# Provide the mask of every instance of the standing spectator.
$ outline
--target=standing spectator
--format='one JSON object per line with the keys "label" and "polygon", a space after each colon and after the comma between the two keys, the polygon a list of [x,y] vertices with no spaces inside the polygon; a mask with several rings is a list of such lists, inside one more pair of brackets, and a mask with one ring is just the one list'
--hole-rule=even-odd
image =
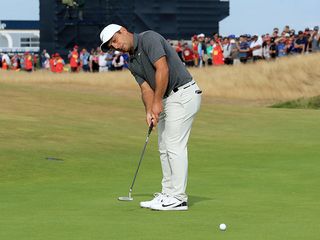
{"label": "standing spectator", "polygon": [[202,33],[197,36],[198,40],[198,47],[199,63],[199,67],[201,67],[205,65],[206,61],[207,60],[205,54],[206,56],[206,46],[204,42],[205,35]]}
{"label": "standing spectator", "polygon": [[56,72],[56,63],[55,54],[52,54],[52,55],[49,61],[50,67],[51,72]]}
{"label": "standing spectator", "polygon": [[24,68],[25,70],[25,61],[24,54],[20,54],[18,55],[19,57],[22,71]]}
{"label": "standing spectator", "polygon": [[286,37],[282,37],[277,40],[277,45],[278,57],[282,57],[287,55],[286,45],[287,41]]}
{"label": "standing spectator", "polygon": [[73,48],[73,51],[69,53],[68,57],[70,61],[71,72],[78,72],[79,62],[78,46],[76,44]]}
{"label": "standing spectator", "polygon": [[286,33],[290,34],[290,29],[289,25],[287,25],[285,26],[283,31]]}
{"label": "standing spectator", "polygon": [[220,38],[218,34],[219,33],[214,33],[213,36],[213,40],[216,42],[221,42]]}
{"label": "standing spectator", "polygon": [[218,39],[218,41],[214,39],[213,42],[213,48],[212,55],[213,65],[218,66],[218,65],[222,65],[224,64],[223,53],[222,47],[220,42]]}
{"label": "standing spectator", "polygon": [[208,66],[211,66],[213,63],[212,57],[213,51],[214,40],[213,42],[212,38],[209,42],[209,43],[206,44],[206,53],[208,57],[207,57],[208,59],[207,60]]}
{"label": "standing spectator", "polygon": [[198,41],[197,35],[194,35],[192,38],[192,48],[194,56],[194,66],[198,67],[199,63],[198,45],[199,42]]}
{"label": "standing spectator", "polygon": [[275,59],[276,58],[278,54],[277,49],[277,45],[275,41],[275,39],[273,36],[271,39],[269,51],[271,60],[272,59]]}
{"label": "standing spectator", "polygon": [[240,62],[239,57],[239,51],[237,45],[237,41],[235,35],[231,35],[230,43],[232,48],[231,59],[232,57],[233,63],[234,64],[238,64]]}
{"label": "standing spectator", "polygon": [[80,59],[83,71],[85,72],[89,72],[90,71],[89,62],[90,55],[86,49],[84,48],[83,48],[80,54]]}
{"label": "standing spectator", "polygon": [[182,62],[184,62],[182,50],[181,42],[179,40],[175,48],[175,49],[178,55]]}
{"label": "standing spectator", "polygon": [[99,72],[99,56],[98,52],[94,49],[92,49],[90,53],[89,64],[91,73],[92,72]]}
{"label": "standing spectator", "polygon": [[18,55],[19,54],[14,54],[14,55],[11,60],[12,64],[12,69],[16,71],[20,71],[21,69],[20,59]]}
{"label": "standing spectator", "polygon": [[224,63],[227,65],[233,65],[233,63],[232,52],[233,48],[230,42],[230,39],[226,37],[223,39],[223,43],[222,45],[223,51]]}
{"label": "standing spectator", "polygon": [[311,46],[312,52],[316,52],[320,51],[320,40],[319,27],[317,26],[316,25],[311,33],[309,40],[311,42]]}
{"label": "standing spectator", "polygon": [[24,60],[25,66],[25,70],[28,72],[32,72],[33,68],[33,63],[32,59],[33,60],[31,55],[28,51],[27,53],[26,51]]}
{"label": "standing spectator", "polygon": [[64,61],[59,54],[60,53],[56,53],[55,56],[55,72],[60,73],[62,73],[64,69]]}
{"label": "standing spectator", "polygon": [[275,40],[279,37],[278,32],[279,34],[279,28],[275,27],[273,30],[272,37],[276,39]]}
{"label": "standing spectator", "polygon": [[265,60],[270,60],[270,51],[271,41],[270,37],[267,37],[263,43],[262,48],[262,55]]}
{"label": "standing spectator", "polygon": [[250,50],[249,43],[248,45],[247,39],[245,35],[241,35],[243,36],[240,36],[240,38],[239,42],[238,47],[240,62],[242,63],[246,63],[248,59],[248,53]]}
{"label": "standing spectator", "polygon": [[295,37],[295,30],[293,29],[291,29],[289,35],[290,33],[290,37]]}
{"label": "standing spectator", "polygon": [[107,51],[106,55],[105,53],[106,58],[108,71],[113,71],[115,70],[113,65],[112,63],[114,56],[114,52],[111,48],[109,51]]}
{"label": "standing spectator", "polygon": [[50,56],[48,52],[47,52],[45,48],[42,52],[40,57],[41,61],[41,67],[45,69],[49,70],[50,66],[49,62],[50,58]]}
{"label": "standing spectator", "polygon": [[116,51],[114,53],[114,57],[112,61],[112,64],[115,70],[122,70],[124,65],[124,59],[121,53],[122,52]]}
{"label": "standing spectator", "polygon": [[184,43],[183,46],[182,56],[185,64],[188,67],[190,67],[194,66],[194,54],[191,48],[189,48],[188,43]]}
{"label": "standing spectator", "polygon": [[307,42],[306,44],[306,48],[305,53],[313,52],[312,51],[312,45],[311,41],[309,41],[311,36],[311,32],[309,28],[305,28],[304,34],[304,38],[305,37]]}
{"label": "standing spectator", "polygon": [[254,62],[262,59],[262,46],[263,42],[261,37],[258,36],[258,34],[254,34],[256,35],[253,35],[252,41],[250,45],[250,50],[252,51],[253,61]]}
{"label": "standing spectator", "polygon": [[286,48],[286,55],[290,55],[293,54],[294,46],[294,42],[292,38],[290,36],[288,39],[287,37]]}
{"label": "standing spectator", "polygon": [[263,39],[263,40],[267,39],[271,39],[271,37],[269,33],[266,33]]}
{"label": "standing spectator", "polygon": [[301,54],[305,53],[307,45],[307,40],[304,35],[303,31],[299,31],[298,33],[298,37],[295,41],[294,47],[296,52]]}
{"label": "standing spectator", "polygon": [[106,54],[102,51],[100,51],[99,60],[98,59],[99,65],[99,72],[104,72],[108,71],[107,60],[107,54]]}
{"label": "standing spectator", "polygon": [[2,69],[5,70],[9,70],[11,63],[11,61],[7,53],[4,53],[2,56],[1,60],[2,64]]}

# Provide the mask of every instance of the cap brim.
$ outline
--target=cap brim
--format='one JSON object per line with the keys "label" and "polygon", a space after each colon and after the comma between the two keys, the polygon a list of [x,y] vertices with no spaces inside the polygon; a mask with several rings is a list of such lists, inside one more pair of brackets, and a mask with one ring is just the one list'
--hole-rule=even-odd
{"label": "cap brim", "polygon": [[100,49],[104,52],[107,52],[110,48],[108,45],[109,41],[108,41],[106,42],[105,42],[100,45]]}

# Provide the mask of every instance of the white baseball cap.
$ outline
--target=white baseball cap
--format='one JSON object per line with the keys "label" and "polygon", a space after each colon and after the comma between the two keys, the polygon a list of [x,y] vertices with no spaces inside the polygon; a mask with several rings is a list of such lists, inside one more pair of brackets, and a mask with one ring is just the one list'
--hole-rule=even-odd
{"label": "white baseball cap", "polygon": [[102,42],[101,46],[100,44],[100,49],[104,52],[108,51],[108,42],[114,35],[114,34],[120,30],[122,26],[115,24],[110,24],[104,28],[101,32],[100,34],[100,38]]}

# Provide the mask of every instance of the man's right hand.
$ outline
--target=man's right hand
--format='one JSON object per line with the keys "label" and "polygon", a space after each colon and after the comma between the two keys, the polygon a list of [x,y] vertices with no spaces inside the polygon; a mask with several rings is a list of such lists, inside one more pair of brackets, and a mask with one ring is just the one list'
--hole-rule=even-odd
{"label": "man's right hand", "polygon": [[148,112],[146,116],[146,121],[149,127],[151,124],[152,121],[154,128],[157,124],[157,122],[155,121],[154,114],[152,112]]}

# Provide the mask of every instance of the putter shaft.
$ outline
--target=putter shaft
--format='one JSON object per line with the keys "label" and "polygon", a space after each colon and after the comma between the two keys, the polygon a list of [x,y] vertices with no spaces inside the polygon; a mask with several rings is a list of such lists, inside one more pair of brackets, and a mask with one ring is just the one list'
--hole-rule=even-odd
{"label": "putter shaft", "polygon": [[141,164],[146,148],[147,144],[149,140],[149,137],[152,131],[153,127],[153,123],[151,120],[151,123],[149,127],[145,143],[141,154],[137,169],[136,170],[131,186],[130,185],[129,195],[131,198],[131,195],[135,181]]}

